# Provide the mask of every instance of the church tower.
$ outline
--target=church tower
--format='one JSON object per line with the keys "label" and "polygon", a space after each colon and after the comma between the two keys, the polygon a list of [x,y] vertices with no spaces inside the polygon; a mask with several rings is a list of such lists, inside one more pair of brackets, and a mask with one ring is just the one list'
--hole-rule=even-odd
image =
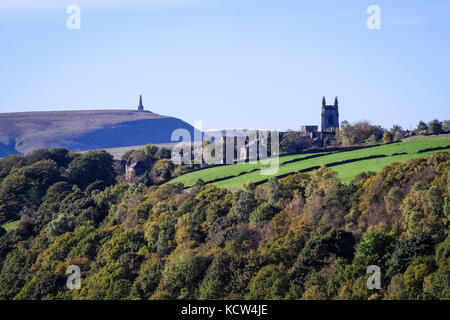
{"label": "church tower", "polygon": [[336,132],[337,129],[339,129],[339,118],[338,103],[338,99],[336,96],[335,100],[334,105],[326,105],[326,101],[324,96],[322,102],[321,124],[321,128],[322,132]]}
{"label": "church tower", "polygon": [[144,107],[142,101],[142,95],[140,95],[139,102],[138,111],[144,111]]}

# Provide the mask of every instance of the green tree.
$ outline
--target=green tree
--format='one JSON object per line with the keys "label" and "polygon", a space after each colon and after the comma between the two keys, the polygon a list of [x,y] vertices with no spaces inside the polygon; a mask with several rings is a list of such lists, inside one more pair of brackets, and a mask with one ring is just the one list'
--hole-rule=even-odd
{"label": "green tree", "polygon": [[312,141],[309,137],[303,136],[300,132],[292,131],[288,131],[282,135],[280,143],[280,152],[288,154],[292,154],[299,153],[304,150],[312,146]]}
{"label": "green tree", "polygon": [[354,260],[354,264],[359,265],[365,270],[368,266],[373,265],[377,265],[381,268],[385,266],[395,248],[395,240],[392,234],[387,234],[382,232],[374,231],[365,233],[363,237],[356,247]]}
{"label": "green tree", "polygon": [[416,129],[416,132],[419,133],[426,133],[427,129],[428,131],[428,126],[424,123],[426,122],[420,121]]}
{"label": "green tree", "polygon": [[152,159],[157,158],[156,155],[158,151],[158,147],[154,145],[150,144],[149,144],[145,146],[143,150],[145,155],[150,158]]}
{"label": "green tree", "polygon": [[75,293],[74,299],[105,300],[117,300],[125,298],[129,296],[132,286],[132,280],[123,265],[118,261],[112,260],[85,281],[80,291]]}
{"label": "green tree", "polygon": [[47,192],[43,198],[43,202],[40,206],[37,212],[36,223],[37,230],[41,230],[43,228],[51,221],[57,217],[61,203],[66,196],[72,191],[72,187],[68,182],[62,181],[54,184],[48,188]]}
{"label": "green tree", "polygon": [[192,251],[185,251],[171,258],[167,263],[162,273],[162,278],[158,289],[169,294],[172,299],[196,299],[198,296],[198,289],[200,284],[209,265],[209,259],[202,256],[197,255]]}
{"label": "green tree", "polygon": [[393,273],[400,273],[405,271],[414,259],[420,256],[432,254],[434,247],[434,241],[429,233],[421,233],[421,234],[411,237],[400,243],[396,247],[393,253],[389,264],[392,269]]}
{"label": "green tree", "polygon": [[280,187],[278,181],[276,177],[270,177],[267,184],[267,200],[270,204],[275,205],[276,205],[280,197]]}
{"label": "green tree", "polygon": [[28,166],[14,170],[0,183],[0,224],[12,220],[16,220],[19,216],[20,211],[26,207],[35,209],[39,206],[48,188],[54,183],[61,179],[56,163],[52,160],[42,160]]}
{"label": "green tree", "polygon": [[414,260],[405,272],[403,276],[403,280],[405,287],[405,291],[409,298],[410,299],[427,299],[431,298],[424,292],[424,281],[427,276],[434,272],[436,268],[434,262],[433,256],[428,256],[426,257],[419,257]]}
{"label": "green tree", "polygon": [[435,258],[436,262],[439,266],[445,266],[450,265],[450,234],[445,240],[436,246]]}
{"label": "green tree", "polygon": [[30,277],[29,269],[33,262],[35,257],[28,251],[24,249],[16,249],[8,254],[4,263],[3,262],[3,267],[0,273],[0,300],[9,300],[13,299],[27,282]]}
{"label": "green tree", "polygon": [[161,182],[165,180],[170,179],[172,171],[174,170],[175,166],[171,160],[167,159],[161,159],[156,162],[153,169],[154,181]]}
{"label": "green tree", "polygon": [[158,159],[171,159],[171,150],[165,148],[161,148],[155,153],[155,157]]}
{"label": "green tree", "polygon": [[431,294],[437,299],[448,300],[450,299],[450,265],[440,267],[434,275],[433,280],[432,286],[430,289]]}
{"label": "green tree", "polygon": [[254,191],[254,187],[250,186],[246,187],[244,185],[244,189],[239,193],[238,199],[234,202],[233,207],[236,216],[239,222],[248,222],[250,214],[257,205],[257,200],[256,202]]}
{"label": "green tree", "polygon": [[359,121],[352,125],[347,121],[342,121],[340,130],[337,132],[336,137],[339,144],[343,146],[350,146],[355,144],[368,143],[374,143],[382,138],[383,130],[380,126],[376,126],[371,124],[367,121]]}
{"label": "green tree", "polygon": [[386,130],[383,134],[382,141],[383,139],[383,143],[391,143],[393,138],[392,137],[391,133],[387,131]]}
{"label": "green tree", "polygon": [[446,132],[450,131],[450,120],[445,120],[444,122],[443,120],[442,126],[442,130]]}
{"label": "green tree", "polygon": [[429,123],[428,129],[429,133],[435,134],[439,134],[442,133],[442,123],[436,119],[435,119]]}
{"label": "green tree", "polygon": [[108,153],[104,151],[90,151],[73,160],[68,167],[68,173],[69,179],[79,186],[82,190],[92,183],[98,180],[103,181],[107,187],[115,183],[115,177],[113,167],[113,157]]}
{"label": "green tree", "polygon": [[164,260],[158,258],[158,260],[150,264],[145,270],[135,281],[132,286],[130,294],[132,298],[138,298],[143,300],[147,300],[156,290],[161,279],[161,273],[164,267]]}
{"label": "green tree", "polygon": [[200,286],[199,293],[199,299],[222,299],[226,298],[229,294],[230,290],[230,282],[232,278],[232,273],[230,267],[231,259],[226,253],[220,252],[214,257],[212,262],[208,269],[202,282]]}
{"label": "green tree", "polygon": [[355,239],[351,233],[340,230],[338,231],[330,231],[327,235],[316,237],[308,242],[299,255],[294,265],[291,275],[291,280],[292,284],[302,286],[308,274],[314,271],[318,271],[327,264],[330,254],[334,254],[335,256],[349,260],[353,259],[353,250]]}
{"label": "green tree", "polygon": [[249,292],[246,298],[254,300],[276,300],[283,299],[285,294],[289,287],[289,282],[287,276],[287,271],[284,266],[280,264],[281,265],[268,265],[261,268],[255,276],[251,280],[249,286]]}
{"label": "green tree", "polygon": [[269,203],[265,202],[264,202],[253,211],[250,215],[250,216],[249,220],[258,224],[259,225],[263,225],[271,221],[274,216],[280,211],[279,208]]}

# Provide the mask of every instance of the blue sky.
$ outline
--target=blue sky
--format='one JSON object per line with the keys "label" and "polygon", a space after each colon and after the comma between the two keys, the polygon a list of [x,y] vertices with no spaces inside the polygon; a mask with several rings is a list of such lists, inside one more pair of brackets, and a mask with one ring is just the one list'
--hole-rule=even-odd
{"label": "blue sky", "polygon": [[[229,128],[260,128],[297,129],[304,124],[320,124],[321,99],[324,94],[330,104],[339,95],[341,120],[356,121],[365,119],[388,128],[397,123],[406,128],[416,125],[419,120],[448,119],[450,106],[450,2],[417,0],[374,1],[224,0],[132,0],[127,1],[71,0],[0,0],[0,112],[73,109],[131,109],[137,107],[139,94],[143,94],[145,107],[157,113],[178,117],[189,122],[202,121],[204,129]],[[68,4],[80,5],[81,11],[81,30],[68,30],[66,26]],[[370,30],[366,28],[367,6],[375,4],[381,8],[381,30]]]}

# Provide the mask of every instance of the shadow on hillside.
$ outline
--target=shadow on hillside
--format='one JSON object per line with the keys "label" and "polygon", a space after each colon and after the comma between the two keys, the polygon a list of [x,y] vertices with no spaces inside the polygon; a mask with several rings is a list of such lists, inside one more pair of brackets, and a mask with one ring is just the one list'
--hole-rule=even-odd
{"label": "shadow on hillside", "polygon": [[15,141],[11,140],[10,140],[8,145],[7,145],[0,143],[0,158],[5,157],[12,154],[19,154],[19,152],[15,149],[16,145]]}
{"label": "shadow on hillside", "polygon": [[182,120],[175,118],[164,118],[162,119],[149,119],[126,122],[111,125],[101,129],[89,132],[80,136],[73,138],[69,146],[69,149],[76,151],[122,147],[137,145],[145,145],[151,143],[157,144],[173,142],[171,138],[172,133],[177,129],[185,129],[191,134],[191,140],[194,140],[194,130],[198,137],[202,138],[202,134],[192,126]]}

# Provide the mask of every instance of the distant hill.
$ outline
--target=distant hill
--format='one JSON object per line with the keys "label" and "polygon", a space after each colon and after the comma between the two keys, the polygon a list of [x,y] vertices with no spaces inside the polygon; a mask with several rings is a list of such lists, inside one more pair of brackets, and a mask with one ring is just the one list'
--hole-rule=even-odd
{"label": "distant hill", "polygon": [[195,129],[187,123],[179,119],[158,114],[147,111],[121,110],[81,110],[77,111],[22,112],[18,113],[0,113],[0,157],[20,153],[28,153],[40,148],[48,148],[63,147],[75,151],[80,151],[141,145],[152,143],[158,144],[171,142],[171,136],[173,131],[180,128],[188,130],[193,138]]}

